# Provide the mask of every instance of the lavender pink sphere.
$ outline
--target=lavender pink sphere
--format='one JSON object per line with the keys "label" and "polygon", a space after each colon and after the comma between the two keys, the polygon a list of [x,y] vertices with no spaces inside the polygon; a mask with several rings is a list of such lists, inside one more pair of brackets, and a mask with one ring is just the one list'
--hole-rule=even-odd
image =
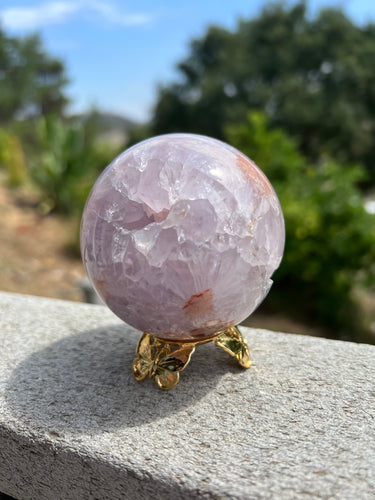
{"label": "lavender pink sphere", "polygon": [[253,312],[267,294],[272,283],[271,276],[280,263],[283,253],[285,233],[282,211],[277,197],[268,179],[254,163],[239,151],[222,142],[203,136],[188,134],[171,134],[153,138],[140,143],[124,152],[107,167],[97,181],[88,198],[82,219],[81,238],[82,257],[89,277],[98,293],[110,309],[128,324],[166,340],[187,341],[207,338],[226,327],[236,325]]}

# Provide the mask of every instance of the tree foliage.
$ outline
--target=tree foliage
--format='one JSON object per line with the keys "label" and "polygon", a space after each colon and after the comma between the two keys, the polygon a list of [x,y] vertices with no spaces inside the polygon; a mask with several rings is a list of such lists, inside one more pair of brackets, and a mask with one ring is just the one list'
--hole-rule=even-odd
{"label": "tree foliage", "polygon": [[283,209],[286,225],[286,245],[283,261],[275,276],[275,286],[270,295],[271,302],[284,312],[288,311],[295,315],[330,328],[338,337],[345,333],[352,340],[360,330],[359,310],[353,296],[354,289],[359,283],[374,284],[375,276],[375,217],[365,212],[362,194],[356,186],[364,174],[363,168],[349,165],[345,167],[328,158],[317,166],[312,166],[299,152],[295,142],[280,129],[269,130],[264,115],[256,112],[248,115],[247,121],[240,125],[232,126],[226,131],[229,141],[254,160],[264,171],[274,185]]}
{"label": "tree foliage", "polygon": [[50,113],[62,114],[68,101],[64,91],[67,80],[63,63],[59,60],[47,54],[43,48],[39,35],[33,35],[22,38],[10,37],[0,30],[0,122],[4,124],[16,118],[43,115]]}
{"label": "tree foliage", "polygon": [[296,138],[304,153],[314,161],[324,151],[344,163],[364,163],[375,178],[375,143],[373,139],[375,128],[375,74],[373,70],[375,58],[375,25],[358,26],[340,11],[332,8],[323,10],[314,18],[308,16],[305,1],[290,7],[283,3],[270,4],[254,19],[240,21],[234,32],[218,27],[211,27],[202,38],[192,41],[189,54],[178,66],[180,76],[178,81],[160,88],[153,119],[153,133],[180,131],[196,132],[223,138],[226,124],[243,122],[249,109],[257,109],[266,113],[271,126],[281,127]]}

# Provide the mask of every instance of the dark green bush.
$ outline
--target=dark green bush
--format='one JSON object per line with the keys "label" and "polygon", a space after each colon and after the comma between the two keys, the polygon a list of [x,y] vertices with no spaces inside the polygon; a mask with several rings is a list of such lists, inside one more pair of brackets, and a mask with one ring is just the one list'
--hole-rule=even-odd
{"label": "dark green bush", "polygon": [[355,339],[360,332],[360,319],[359,308],[353,297],[353,292],[359,283],[373,284],[375,276],[375,217],[365,211],[363,197],[356,184],[364,178],[364,169],[358,166],[339,165],[328,158],[313,166],[300,154],[294,141],[279,129],[268,130],[265,115],[250,112],[247,123],[230,127],[227,132],[229,142],[253,159],[267,175],[275,188],[283,209],[286,226],[286,243],[284,259],[274,277],[275,285],[268,300],[272,306],[330,328],[335,336]]}

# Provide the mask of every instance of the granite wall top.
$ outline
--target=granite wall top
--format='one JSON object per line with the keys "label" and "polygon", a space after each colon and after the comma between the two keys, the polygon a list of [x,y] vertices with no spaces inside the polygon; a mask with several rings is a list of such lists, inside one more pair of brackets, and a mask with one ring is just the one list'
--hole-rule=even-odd
{"label": "granite wall top", "polygon": [[0,292],[0,491],[19,499],[178,499],[204,498],[227,499],[308,498],[375,499],[375,347],[371,346],[246,328],[240,328],[251,349],[253,365],[248,371],[239,368],[236,361],[212,343],[199,346],[178,385],[170,392],[160,391],[153,381],[136,382],[132,377],[131,366],[140,333],[123,323],[104,307]]}

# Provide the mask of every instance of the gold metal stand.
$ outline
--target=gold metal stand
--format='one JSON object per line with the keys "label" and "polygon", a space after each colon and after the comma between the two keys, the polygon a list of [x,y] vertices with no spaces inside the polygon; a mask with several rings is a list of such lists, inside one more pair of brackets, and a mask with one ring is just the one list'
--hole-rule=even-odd
{"label": "gold metal stand", "polygon": [[179,382],[179,373],[184,370],[191,358],[197,345],[213,341],[228,353],[237,358],[238,363],[245,368],[250,368],[251,364],[251,360],[248,346],[246,341],[236,326],[221,332],[210,338],[199,341],[181,343],[163,340],[145,332],[140,339],[137,348],[137,356],[133,363],[133,374],[136,380],[141,381],[147,377],[154,378],[159,387],[164,390],[170,390]]}

